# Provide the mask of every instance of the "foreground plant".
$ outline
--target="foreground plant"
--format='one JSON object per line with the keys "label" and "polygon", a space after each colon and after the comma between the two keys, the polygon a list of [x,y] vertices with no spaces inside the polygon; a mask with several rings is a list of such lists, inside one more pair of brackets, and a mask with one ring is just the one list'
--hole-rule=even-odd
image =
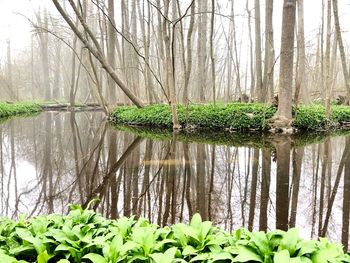
{"label": "foreground plant", "polygon": [[22,262],[36,262],[40,263],[53,262],[63,263],[74,262],[112,263],[119,262],[154,262],[158,263],[185,262],[273,262],[281,263],[290,262],[312,262],[316,263],[339,262],[350,262],[350,256],[344,253],[341,244],[330,243],[327,239],[313,240],[304,240],[299,237],[297,229],[291,229],[286,232],[278,230],[266,233],[262,232],[250,232],[245,229],[238,229],[232,233],[228,233],[214,226],[208,221],[203,222],[199,214],[194,215],[189,225],[181,223],[162,228],[150,223],[146,219],[122,218],[115,220],[109,220],[90,210],[85,210],[78,206],[71,206],[71,212],[66,216],[54,215],[41,216],[26,220],[23,216],[17,221],[4,218],[0,220],[0,261],[9,263]]}

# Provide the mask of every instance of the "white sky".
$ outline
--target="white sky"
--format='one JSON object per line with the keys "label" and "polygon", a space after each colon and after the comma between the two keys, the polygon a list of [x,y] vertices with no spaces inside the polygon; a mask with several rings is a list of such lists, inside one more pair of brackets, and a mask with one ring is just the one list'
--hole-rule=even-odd
{"label": "white sky", "polygon": [[[39,6],[46,6],[49,10],[53,10],[54,8],[51,0],[0,0],[0,59],[3,57],[6,51],[6,41],[10,38],[12,49],[13,57],[15,57],[16,53],[26,48],[30,43],[31,33],[31,29],[27,20],[16,13],[19,13],[31,18],[33,17],[33,10],[37,10]],[[307,43],[310,40],[315,41],[320,26],[321,16],[321,6],[322,0],[304,0],[305,10],[305,34]],[[344,36],[344,41],[346,45],[350,43],[350,24],[347,20],[349,14],[350,16],[350,0],[338,0],[341,26]],[[276,49],[278,49],[280,38],[282,11],[283,0],[274,0],[274,25]],[[236,14],[246,14],[244,10],[246,0],[235,0]],[[219,4],[224,4],[228,0],[217,0]],[[116,8],[119,8],[119,0],[116,0]],[[261,9],[263,19],[264,5]],[[250,0],[250,6],[252,6],[254,1]],[[261,0],[262,6],[265,1]]]}

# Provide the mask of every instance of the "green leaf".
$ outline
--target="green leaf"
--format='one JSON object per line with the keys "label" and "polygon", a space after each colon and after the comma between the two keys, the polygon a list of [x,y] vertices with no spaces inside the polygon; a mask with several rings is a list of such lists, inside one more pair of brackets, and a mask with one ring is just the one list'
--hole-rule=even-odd
{"label": "green leaf", "polygon": [[98,254],[92,253],[90,253],[88,254],[84,256],[83,255],[83,259],[89,259],[91,262],[96,263],[108,263],[108,261],[102,256]]}
{"label": "green leaf", "polygon": [[52,256],[49,256],[46,250],[45,251],[39,254],[37,258],[37,262],[40,263],[47,263],[48,261],[51,257]]}
{"label": "green leaf", "polygon": [[290,256],[289,251],[285,249],[275,253],[274,258],[274,263],[288,263],[290,260]]}
{"label": "green leaf", "polygon": [[290,255],[294,255],[295,252],[297,248],[296,247],[298,241],[299,233],[298,229],[294,228],[290,229],[286,232],[282,239],[279,247],[279,251],[282,250],[286,249],[288,250]]}
{"label": "green leaf", "polygon": [[234,258],[233,262],[247,262],[252,261],[263,262],[261,257],[254,251],[250,248],[243,246],[238,246],[238,255]]}
{"label": "green leaf", "polygon": [[195,213],[197,214],[194,214],[191,220],[190,225],[192,227],[199,230],[200,228],[201,230],[202,224],[202,219],[199,213]]}
{"label": "green leaf", "polygon": [[6,262],[7,263],[17,263],[17,259],[15,258],[2,253],[0,253],[0,261],[4,263]]}
{"label": "green leaf", "polygon": [[261,232],[252,233],[251,237],[251,241],[255,244],[262,254],[268,254],[271,252],[270,249],[269,245],[269,241],[265,233],[261,231]]}

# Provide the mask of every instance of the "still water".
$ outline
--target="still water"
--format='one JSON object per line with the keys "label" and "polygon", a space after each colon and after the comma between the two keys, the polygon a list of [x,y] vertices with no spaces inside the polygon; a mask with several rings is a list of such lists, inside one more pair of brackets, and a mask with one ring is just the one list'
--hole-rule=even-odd
{"label": "still water", "polygon": [[51,213],[67,213],[69,203],[86,204],[95,197],[101,200],[96,209],[109,218],[134,215],[143,216],[160,225],[164,225],[188,220],[192,214],[199,212],[203,218],[208,219],[228,230],[240,227],[257,230],[285,229],[296,226],[304,237],[328,236],[332,240],[341,241],[348,250],[350,199],[350,136],[326,137],[309,145],[302,139],[286,137],[273,137],[252,141],[245,139],[243,144],[234,137],[221,143],[203,143],[200,135],[194,140],[185,140],[180,136],[167,137],[161,136],[157,139],[141,137],[134,132],[118,131],[109,124],[101,112],[64,113],[46,112],[31,118],[15,118],[0,124],[0,214],[15,218],[24,212],[29,216]]}

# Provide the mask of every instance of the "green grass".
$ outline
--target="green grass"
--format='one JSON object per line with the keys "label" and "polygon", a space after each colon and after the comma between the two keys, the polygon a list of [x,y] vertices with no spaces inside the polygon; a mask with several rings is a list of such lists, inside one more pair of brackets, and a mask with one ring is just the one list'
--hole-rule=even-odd
{"label": "green grass", "polygon": [[6,218],[0,220],[0,260],[7,263],[26,262],[48,263],[52,262],[65,263],[71,262],[76,263],[84,262],[103,263],[130,262],[142,263],[202,262],[206,263],[213,262],[223,263],[230,262],[264,262],[269,263],[304,262],[308,263],[339,262],[350,262],[350,256],[343,252],[342,244],[332,243],[323,238],[318,241],[301,239],[296,228],[285,231],[278,230],[267,232],[251,232],[245,229],[238,229],[230,233],[212,225],[210,221],[203,221],[197,213],[193,216],[189,224],[180,223],[162,228],[149,222],[145,219],[123,218],[116,220],[109,220],[90,210],[84,210],[79,206],[75,205],[67,216],[53,214],[29,219],[22,217],[17,222]]}
{"label": "green grass", "polygon": [[[213,130],[224,129],[243,131],[248,130],[265,130],[269,129],[269,120],[276,112],[276,107],[263,104],[254,103],[250,104],[240,103],[231,103],[227,104],[221,104],[189,105],[187,109],[184,105],[178,105],[179,122],[182,127],[186,127],[198,129],[209,129]],[[171,110],[169,105],[151,105],[141,109],[132,106],[120,107],[116,108],[111,115],[111,118],[115,123],[138,126],[144,126],[164,128],[172,128]],[[327,122],[325,115],[325,110],[323,106],[314,104],[316,105],[301,106],[293,113],[295,117],[293,124],[294,127],[300,130],[322,130],[326,128]],[[342,128],[344,123],[350,122],[350,107],[344,106],[332,105],[332,115],[331,120],[327,123],[333,128]]]}
{"label": "green grass", "polygon": [[38,104],[30,102],[20,102],[12,103],[0,102],[0,118],[2,119],[18,115],[31,114],[39,112],[42,110],[40,106]]}

